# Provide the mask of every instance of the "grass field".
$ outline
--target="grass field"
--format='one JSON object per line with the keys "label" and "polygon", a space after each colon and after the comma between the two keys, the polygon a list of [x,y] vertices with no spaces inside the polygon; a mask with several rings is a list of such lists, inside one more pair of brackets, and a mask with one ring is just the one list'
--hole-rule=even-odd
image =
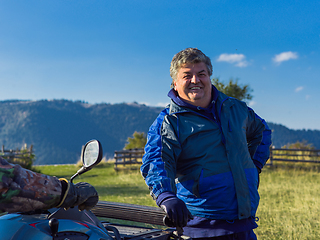
{"label": "grass field", "polygon": [[[260,185],[259,190],[261,199],[257,215],[260,219],[258,223],[259,227],[255,231],[259,239],[268,240],[278,240],[282,239],[289,240],[296,240],[301,239],[316,240],[320,239],[320,166],[309,164],[299,164],[276,164],[272,167],[266,166],[260,176]],[[149,191],[142,178],[139,171],[125,171],[115,172],[112,163],[102,163],[92,170],[76,179],[75,182],[80,181],[85,181],[90,183],[95,186],[100,196],[100,200],[151,206],[156,206],[154,202],[149,195]],[[38,166],[37,169],[46,174],[69,178],[79,168],[74,165],[65,165],[63,166]]]}

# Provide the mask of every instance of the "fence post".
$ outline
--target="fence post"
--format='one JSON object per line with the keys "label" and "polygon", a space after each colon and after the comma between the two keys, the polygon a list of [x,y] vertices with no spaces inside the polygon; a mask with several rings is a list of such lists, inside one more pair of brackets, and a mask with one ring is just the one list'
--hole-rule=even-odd
{"label": "fence post", "polygon": [[134,165],[142,163],[141,162],[142,157],[144,153],[144,152],[143,148],[138,148],[134,149],[124,150],[119,150],[114,152],[115,164],[115,170],[119,170],[118,167],[118,165],[122,165],[125,169],[125,167],[130,167]]}
{"label": "fence post", "polygon": [[270,146],[270,157],[269,158],[271,167],[273,164],[273,152],[274,146]]}

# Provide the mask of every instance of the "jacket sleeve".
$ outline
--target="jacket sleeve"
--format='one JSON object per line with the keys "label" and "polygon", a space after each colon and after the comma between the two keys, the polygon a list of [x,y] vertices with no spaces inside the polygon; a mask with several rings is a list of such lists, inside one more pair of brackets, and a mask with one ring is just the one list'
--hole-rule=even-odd
{"label": "jacket sleeve", "polygon": [[267,161],[269,157],[270,152],[271,140],[271,131],[264,119],[263,119],[255,113],[254,112],[251,108],[248,108],[249,112],[253,120],[251,124],[255,126],[254,129],[256,130],[250,133],[247,138],[249,151],[252,159],[257,168],[260,170],[263,168]]}
{"label": "jacket sleeve", "polygon": [[19,165],[12,164],[0,157],[0,212],[13,212],[30,211],[38,209],[48,209],[57,205],[60,200],[62,190],[62,186],[58,178],[37,173],[23,168]]}
{"label": "jacket sleeve", "polygon": [[267,125],[266,121],[257,115],[255,116],[259,119],[260,119],[265,128],[262,134],[262,139],[259,145],[258,145],[254,155],[252,159],[253,159],[254,164],[261,170],[265,165],[270,155],[270,149],[272,142],[271,138],[272,136],[272,132],[268,125]]}
{"label": "jacket sleeve", "polygon": [[[155,201],[159,195],[164,192],[176,192],[174,181],[175,171],[175,166],[168,170],[168,162],[163,161],[163,147],[161,131],[161,127],[165,117],[167,114],[168,109],[164,109],[159,115],[149,129],[147,139],[147,143],[145,147],[145,153],[142,159],[142,165],[140,169],[142,175],[144,179],[150,190],[150,194]],[[169,165],[174,165],[173,163]]]}

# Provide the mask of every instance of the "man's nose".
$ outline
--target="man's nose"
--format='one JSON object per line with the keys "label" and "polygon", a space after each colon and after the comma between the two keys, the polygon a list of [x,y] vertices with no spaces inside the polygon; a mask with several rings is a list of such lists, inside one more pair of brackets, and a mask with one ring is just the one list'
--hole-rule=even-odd
{"label": "man's nose", "polygon": [[195,75],[194,74],[191,80],[191,82],[195,84],[199,82],[199,80],[197,76]]}

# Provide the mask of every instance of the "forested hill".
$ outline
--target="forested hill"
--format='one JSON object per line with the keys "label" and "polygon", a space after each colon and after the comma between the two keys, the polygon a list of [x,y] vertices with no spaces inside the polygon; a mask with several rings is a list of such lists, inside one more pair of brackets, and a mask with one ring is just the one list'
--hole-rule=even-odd
{"label": "forested hill", "polygon": [[0,144],[5,146],[5,149],[12,149],[21,148],[24,144],[33,145],[36,157],[36,164],[51,164],[74,163],[79,160],[82,146],[89,140],[94,139],[98,139],[102,143],[104,154],[107,158],[113,157],[114,151],[123,149],[127,139],[136,131],[141,132],[147,132],[149,126],[154,120],[161,109],[157,108],[151,108],[143,105],[135,104],[96,104],[92,105],[78,101],[74,102],[65,100],[55,100],[51,101],[43,100],[41,101],[4,101],[0,102]]}
{"label": "forested hill", "polygon": [[286,127],[280,124],[273,124],[275,123],[268,122],[268,126],[272,129],[272,141],[274,146],[278,148],[288,144],[297,142],[298,141],[302,142],[305,141],[308,143],[313,145],[316,149],[320,149],[320,131],[318,130],[308,130],[304,129],[300,130],[293,130]]}
{"label": "forested hill", "polygon": [[[162,109],[157,107],[150,107],[134,103],[130,104],[125,103],[115,104],[89,104],[78,101],[59,100],[23,101],[17,100],[15,101],[0,101],[0,144],[4,145],[5,149],[20,149],[24,144],[33,145],[36,157],[36,164],[52,164],[73,163],[77,162],[80,156],[81,147],[89,140],[94,138],[100,140],[103,146],[104,154],[107,158],[113,157],[114,151],[122,149],[126,142],[127,138],[132,136],[135,131],[147,133],[149,127]],[[316,148],[320,148],[320,131],[302,130],[291,130],[281,125],[268,123],[273,130],[273,142],[276,147],[280,147],[286,144],[305,140],[309,143],[312,143]]]}

